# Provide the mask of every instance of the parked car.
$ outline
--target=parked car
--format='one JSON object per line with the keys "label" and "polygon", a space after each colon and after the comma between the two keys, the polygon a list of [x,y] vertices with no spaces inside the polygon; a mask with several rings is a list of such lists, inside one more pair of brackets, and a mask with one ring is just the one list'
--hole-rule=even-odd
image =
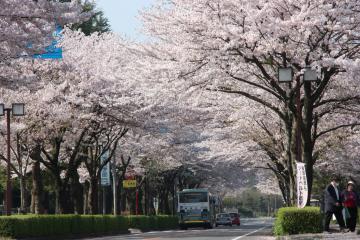
{"label": "parked car", "polygon": [[220,225],[225,225],[232,226],[232,222],[230,214],[226,213],[221,213],[216,215],[216,227]]}
{"label": "parked car", "polygon": [[232,223],[234,225],[240,226],[240,217],[238,213],[232,212],[230,213],[229,213],[231,217]]}

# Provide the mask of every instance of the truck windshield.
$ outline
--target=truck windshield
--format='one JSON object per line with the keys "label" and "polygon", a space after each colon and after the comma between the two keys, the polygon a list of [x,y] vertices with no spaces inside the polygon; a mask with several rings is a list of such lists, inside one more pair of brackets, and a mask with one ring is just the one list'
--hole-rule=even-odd
{"label": "truck windshield", "polygon": [[193,192],[189,193],[180,193],[180,195],[179,197],[180,203],[191,203],[204,202],[208,202],[208,193],[204,192]]}

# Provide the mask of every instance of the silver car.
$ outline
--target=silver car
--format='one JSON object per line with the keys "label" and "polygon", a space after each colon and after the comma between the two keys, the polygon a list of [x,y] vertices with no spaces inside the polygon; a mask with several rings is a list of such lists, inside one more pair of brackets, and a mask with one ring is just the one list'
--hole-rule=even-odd
{"label": "silver car", "polygon": [[221,213],[216,215],[216,227],[220,225],[225,225],[232,226],[232,220],[230,214],[226,213]]}

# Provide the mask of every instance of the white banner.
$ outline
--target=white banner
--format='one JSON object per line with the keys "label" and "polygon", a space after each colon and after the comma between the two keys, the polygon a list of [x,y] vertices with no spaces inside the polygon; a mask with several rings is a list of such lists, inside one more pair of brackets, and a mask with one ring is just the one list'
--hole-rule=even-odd
{"label": "white banner", "polygon": [[306,164],[298,162],[296,163],[297,173],[297,204],[298,208],[304,208],[306,205],[308,197],[308,187],[306,174],[305,165]]}

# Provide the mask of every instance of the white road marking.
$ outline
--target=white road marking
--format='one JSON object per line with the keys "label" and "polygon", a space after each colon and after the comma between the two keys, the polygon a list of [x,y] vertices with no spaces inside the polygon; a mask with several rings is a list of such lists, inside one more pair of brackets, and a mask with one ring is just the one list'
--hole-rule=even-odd
{"label": "white road marking", "polygon": [[245,237],[255,233],[257,232],[265,229],[269,227],[267,226],[265,227],[263,227],[261,228],[246,234],[232,239],[233,240],[238,240]]}

